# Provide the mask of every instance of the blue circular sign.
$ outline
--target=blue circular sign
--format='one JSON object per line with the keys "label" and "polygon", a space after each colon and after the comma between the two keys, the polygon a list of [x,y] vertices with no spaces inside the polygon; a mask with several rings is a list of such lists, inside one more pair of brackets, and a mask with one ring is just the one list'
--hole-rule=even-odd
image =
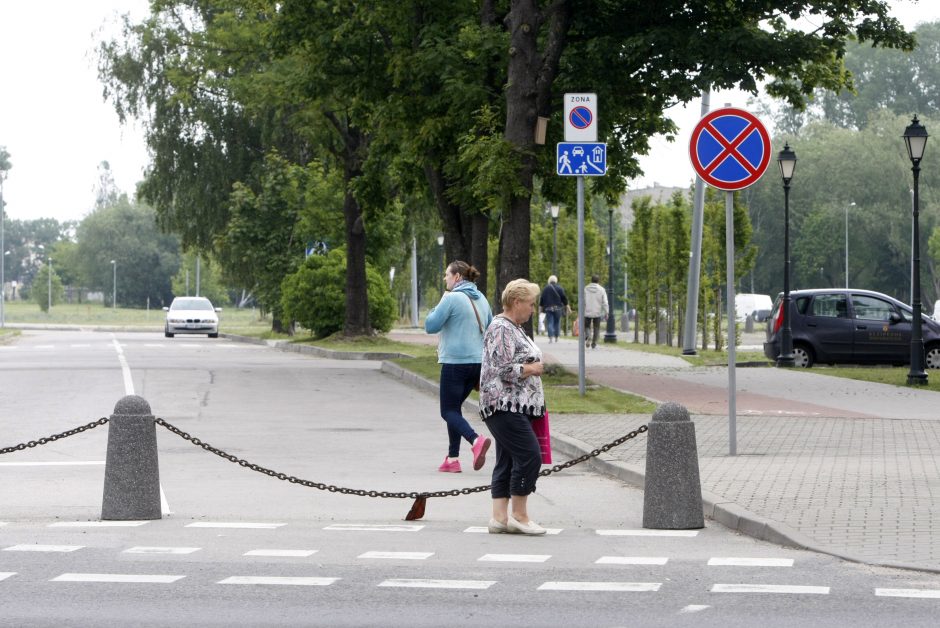
{"label": "blue circular sign", "polygon": [[589,127],[593,120],[593,115],[590,109],[584,106],[576,106],[569,112],[569,121],[572,126],[577,129],[585,129]]}
{"label": "blue circular sign", "polygon": [[694,169],[705,182],[718,189],[732,191],[743,189],[755,183],[765,172],[769,164],[771,155],[771,144],[768,132],[759,119],[749,112],[735,108],[724,108],[711,112],[702,118],[693,131],[689,146],[690,159]]}

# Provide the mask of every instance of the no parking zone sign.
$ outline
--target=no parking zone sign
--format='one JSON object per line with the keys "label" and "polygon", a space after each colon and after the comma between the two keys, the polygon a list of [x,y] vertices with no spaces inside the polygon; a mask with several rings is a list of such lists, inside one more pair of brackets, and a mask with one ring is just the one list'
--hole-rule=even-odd
{"label": "no parking zone sign", "polygon": [[593,93],[566,93],[564,96],[565,142],[597,142],[597,96]]}
{"label": "no parking zone sign", "polygon": [[724,191],[737,191],[756,183],[765,172],[770,162],[771,152],[770,137],[765,127],[757,117],[745,110],[730,107],[716,110],[703,117],[693,130],[689,146],[689,155],[693,167],[700,177],[710,186]]}

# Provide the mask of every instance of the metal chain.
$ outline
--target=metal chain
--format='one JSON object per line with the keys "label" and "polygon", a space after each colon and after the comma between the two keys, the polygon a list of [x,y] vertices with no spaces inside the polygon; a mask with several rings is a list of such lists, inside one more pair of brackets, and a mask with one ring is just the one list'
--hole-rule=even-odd
{"label": "metal chain", "polygon": [[98,420],[76,428],[57,434],[9,447],[0,448],[0,455],[11,453],[16,451],[20,451],[42,445],[75,435],[80,433],[103,425],[109,422],[108,418],[103,417]]}
{"label": "metal chain", "polygon": [[[457,496],[489,491],[492,485],[485,485],[460,489],[430,492],[393,492],[346,488],[302,479],[259,466],[225,452],[179,429],[161,418],[156,418],[155,423],[164,427],[173,433],[203,449],[238,465],[294,484],[347,495],[370,497],[405,499]],[[647,426],[643,425],[620,438],[577,458],[541,471],[538,476],[547,476],[595,457],[647,431]]]}

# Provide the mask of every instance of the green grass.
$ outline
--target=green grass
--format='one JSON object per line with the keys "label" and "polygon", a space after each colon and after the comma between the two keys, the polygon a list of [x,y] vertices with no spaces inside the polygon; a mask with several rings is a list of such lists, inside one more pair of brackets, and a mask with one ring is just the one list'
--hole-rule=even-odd
{"label": "green grass", "polygon": [[[651,414],[656,408],[655,404],[637,396],[621,392],[586,381],[587,387],[584,398],[579,395],[577,375],[557,365],[549,365],[542,377],[546,400],[546,405],[551,413],[568,414]],[[392,361],[400,366],[435,382],[439,382],[440,368],[435,355],[416,358],[403,358]],[[472,398],[476,399],[476,393],[472,393]]]}
{"label": "green grass", "polygon": [[[119,307],[114,310],[99,303],[69,304],[55,304],[49,313],[42,312],[36,303],[25,301],[14,301],[6,303],[5,311],[5,322],[15,324],[92,325],[152,328],[156,330],[162,329],[166,315],[160,308],[140,309]],[[220,332],[259,336],[270,331],[271,321],[269,317],[260,318],[257,310],[232,308],[225,308],[220,315]]]}

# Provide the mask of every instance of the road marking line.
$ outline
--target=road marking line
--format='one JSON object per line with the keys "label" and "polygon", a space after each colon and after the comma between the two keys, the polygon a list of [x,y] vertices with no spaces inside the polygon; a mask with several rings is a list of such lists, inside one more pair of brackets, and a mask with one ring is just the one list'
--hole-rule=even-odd
{"label": "road marking line", "polygon": [[118,341],[115,335],[112,332],[112,343],[117,353],[119,362],[121,367],[125,390],[125,395],[134,395],[134,387],[129,366],[124,354],[122,346]]}
{"label": "road marking line", "polygon": [[200,348],[201,345],[195,344],[190,344],[180,344],[179,346],[183,348]]}
{"label": "road marking line", "polygon": [[382,582],[377,586],[382,587],[417,588],[463,589],[487,589],[497,582],[495,581],[459,580],[423,579],[390,579]]}
{"label": "road marking line", "polygon": [[644,536],[667,537],[695,537],[699,534],[697,530],[662,530],[640,529],[622,529],[602,530],[598,529],[595,534],[603,536]]}
{"label": "road marking line", "polygon": [[[487,526],[471,526],[462,531],[465,533],[481,533],[488,534],[489,532]],[[565,529],[555,528],[546,528],[546,535],[558,535]]]}
{"label": "road marking line", "polygon": [[8,525],[8,522],[0,522],[0,527],[2,527]]}
{"label": "road marking line", "polygon": [[123,551],[123,553],[136,554],[142,554],[181,555],[190,554],[200,550],[202,548],[194,547],[174,547],[152,546],[135,546]]}
{"label": "road marking line", "polygon": [[80,344],[70,344],[70,348],[90,348],[92,344],[82,344],[78,343]]}
{"label": "road marking line", "polygon": [[424,528],[424,525],[408,525],[404,524],[398,525],[370,524],[333,524],[323,528],[324,530],[341,531],[378,531],[401,532],[416,532]]}
{"label": "road marking line", "polygon": [[486,554],[478,559],[478,561],[489,562],[517,562],[538,563],[545,562],[551,558],[551,555],[536,555],[514,554]]}
{"label": "road marking line", "polygon": [[159,575],[137,574],[110,574],[88,573],[65,573],[50,580],[53,582],[91,582],[114,583],[145,583],[166,584],[173,583],[187,576],[183,575]]}
{"label": "road marking line", "polygon": [[794,559],[776,558],[759,558],[725,557],[719,557],[715,558],[710,558],[707,564],[709,566],[749,566],[772,567],[791,567],[794,563]]}
{"label": "road marking line", "polygon": [[241,522],[194,522],[184,526],[188,528],[215,528],[238,529],[274,529],[287,525],[284,523],[263,523]]}
{"label": "road marking line", "polygon": [[217,584],[260,585],[289,585],[312,586],[327,586],[336,582],[341,578],[321,577],[287,577],[265,576],[233,576],[217,582]]}
{"label": "road marking line", "polygon": [[358,556],[359,559],[391,559],[414,560],[424,560],[434,555],[434,552],[404,552],[382,551],[368,551]]}
{"label": "road marking line", "polygon": [[726,593],[772,593],[815,594],[828,595],[831,587],[819,586],[781,585],[753,584],[716,584],[711,588],[711,592]]}
{"label": "road marking line", "polygon": [[659,591],[662,583],[624,582],[599,582],[556,581],[552,582],[546,582],[539,586],[537,590],[562,591],[589,591],[630,592],[654,592]]}
{"label": "road marking line", "polygon": [[50,350],[55,349],[55,345],[35,345],[34,348],[37,349]]}
{"label": "road marking line", "polygon": [[634,565],[666,565],[668,561],[668,557],[641,557],[619,556],[601,556],[594,564],[611,564]]}
{"label": "road marking line", "polygon": [[688,605],[678,612],[680,613],[693,613],[703,611],[712,607],[709,605]]}
{"label": "road marking line", "polygon": [[282,549],[257,549],[248,551],[242,555],[246,556],[273,557],[308,557],[319,551],[317,550],[304,550]]}
{"label": "road marking line", "polygon": [[1,551],[43,552],[73,552],[83,548],[85,546],[55,545],[27,545],[16,545],[5,548]]}
{"label": "road marking line", "polygon": [[36,462],[0,462],[0,466],[55,466],[97,466],[104,465],[106,461],[38,461]]}
{"label": "road marking line", "polygon": [[899,589],[875,588],[875,596],[888,597],[921,598],[940,598],[940,590],[908,589]]}
{"label": "road marking line", "polygon": [[50,524],[46,527],[135,527],[147,524],[150,521],[71,521],[69,522],[58,522]]}
{"label": "road marking line", "polygon": [[4,580],[13,576],[18,572],[0,572],[0,581]]}

